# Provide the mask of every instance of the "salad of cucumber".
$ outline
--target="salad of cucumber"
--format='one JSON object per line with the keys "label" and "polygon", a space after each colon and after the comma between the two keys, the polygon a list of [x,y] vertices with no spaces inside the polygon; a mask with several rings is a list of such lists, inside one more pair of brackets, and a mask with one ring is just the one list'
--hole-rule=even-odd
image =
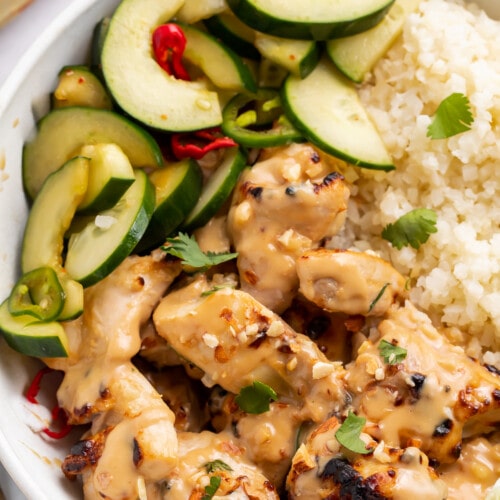
{"label": "salad of cucumber", "polygon": [[[112,16],[102,20],[94,30],[89,64],[62,67],[51,100],[52,110],[41,119],[35,137],[25,144],[23,155],[23,185],[33,204],[23,240],[22,271],[26,275],[43,266],[53,269],[61,292],[57,314],[44,319],[14,312],[12,298],[3,303],[0,328],[11,346],[24,352],[64,354],[63,333],[56,322],[75,318],[83,311],[83,288],[100,281],[131,253],[151,250],[177,231],[192,231],[209,222],[229,197],[241,171],[250,165],[258,149],[307,141],[329,154],[365,168],[389,170],[394,167],[374,124],[366,114],[358,98],[355,83],[363,78],[359,62],[342,54],[339,47],[367,36],[373,49],[362,63],[366,73],[400,31],[402,15],[412,9],[408,0],[366,0],[332,2],[315,0],[304,15],[303,7],[283,8],[276,1],[203,2],[203,8],[182,0],[123,0]],[[204,178],[200,166],[211,154],[219,165],[215,172]],[[35,280],[29,295],[34,303],[42,301],[42,285]],[[33,324],[43,324],[43,334],[39,334]],[[16,331],[23,340],[14,342]],[[372,33],[383,29],[379,37]]]}

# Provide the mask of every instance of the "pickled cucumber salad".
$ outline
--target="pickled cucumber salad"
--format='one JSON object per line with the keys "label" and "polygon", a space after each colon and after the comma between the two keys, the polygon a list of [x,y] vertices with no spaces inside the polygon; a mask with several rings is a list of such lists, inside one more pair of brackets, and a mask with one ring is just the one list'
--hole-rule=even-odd
{"label": "pickled cucumber salad", "polygon": [[[270,0],[125,0],[93,30],[89,62],[61,67],[48,112],[23,150],[23,182],[31,207],[22,244],[20,279],[0,307],[0,329],[9,347],[46,363],[25,395],[34,404],[44,376],[53,371],[61,373],[51,427],[40,430],[52,439],[80,433],[61,465],[61,475],[80,482],[86,499],[336,498],[343,499],[425,498],[430,499],[496,498],[500,473],[500,322],[498,316],[498,253],[493,251],[500,223],[498,209],[498,131],[492,117],[500,115],[500,69],[491,40],[500,38],[500,24],[460,0],[362,0],[309,2],[307,6]],[[450,50],[450,38],[465,34],[461,52]],[[442,19],[451,19],[457,31],[448,36]],[[471,287],[468,265],[477,283]]]}

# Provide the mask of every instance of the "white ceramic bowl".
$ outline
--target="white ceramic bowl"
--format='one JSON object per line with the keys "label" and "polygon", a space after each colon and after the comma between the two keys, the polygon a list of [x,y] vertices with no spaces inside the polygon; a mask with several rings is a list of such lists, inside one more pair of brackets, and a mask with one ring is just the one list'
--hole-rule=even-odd
{"label": "white ceramic bowl", "polygon": [[[97,21],[113,11],[119,0],[76,0],[52,22],[49,28],[38,37],[32,47],[21,60],[0,92],[0,301],[6,297],[15,281],[21,240],[27,209],[22,189],[21,172],[21,152],[24,141],[33,133],[36,121],[48,108],[48,95],[54,87],[58,70],[65,64],[83,62],[87,56],[92,30]],[[26,423],[27,419],[26,401],[23,395],[29,382],[41,365],[12,351],[0,339],[0,460],[19,488],[28,499],[51,500],[82,498],[79,486],[64,479],[60,471],[60,463],[75,436],[62,443],[49,442],[33,432]],[[500,2],[493,0],[481,0],[481,4],[490,11],[490,16],[500,18]]]}

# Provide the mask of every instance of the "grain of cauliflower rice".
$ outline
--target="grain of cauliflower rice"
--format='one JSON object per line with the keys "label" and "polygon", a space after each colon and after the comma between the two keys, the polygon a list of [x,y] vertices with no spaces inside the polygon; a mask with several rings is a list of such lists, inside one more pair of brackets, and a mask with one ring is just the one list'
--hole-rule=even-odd
{"label": "grain of cauliflower rice", "polygon": [[[499,366],[500,328],[500,176],[498,172],[500,161],[500,93],[500,61],[498,54],[500,39],[500,24],[490,19],[474,5],[459,0],[451,1],[427,0],[422,2],[417,12],[409,16],[402,35],[360,90],[363,101],[377,125],[396,164],[396,170],[388,174],[363,169],[354,187],[348,211],[347,228],[343,235],[352,246],[362,250],[373,249],[386,258],[404,275],[414,277],[410,297],[413,302],[450,327],[447,333],[455,343],[464,344],[469,355],[480,358],[481,348],[488,350],[483,361]],[[437,231],[418,250],[408,247],[398,250],[380,237],[382,228],[410,210],[425,207],[437,211]],[[425,136],[431,117],[442,100],[454,92],[464,93],[469,98],[474,119],[471,131],[447,139],[433,140]]]}

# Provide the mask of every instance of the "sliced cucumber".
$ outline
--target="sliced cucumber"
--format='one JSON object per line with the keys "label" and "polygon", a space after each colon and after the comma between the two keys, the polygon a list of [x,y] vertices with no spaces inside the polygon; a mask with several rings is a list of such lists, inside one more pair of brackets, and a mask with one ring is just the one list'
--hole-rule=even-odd
{"label": "sliced cucumber", "polygon": [[381,21],[394,0],[310,0],[306,3],[298,0],[290,0],[286,2],[282,0],[226,0],[229,6],[236,16],[249,26],[257,30],[276,36],[287,38],[310,40],[327,40],[333,38],[352,35],[366,30],[374,26]]}
{"label": "sliced cucumber", "polygon": [[41,322],[29,315],[21,316],[13,316],[9,313],[7,301],[4,301],[0,306],[0,330],[9,346],[13,349],[26,355],[36,357],[66,357],[68,354],[68,340],[64,329],[62,325],[55,321],[45,322]]}
{"label": "sliced cucumber", "polygon": [[330,61],[324,57],[310,75],[304,79],[291,75],[286,80],[282,90],[282,105],[291,123],[311,142],[326,152],[353,164],[373,169],[390,170],[395,169],[392,160],[374,124],[371,120],[360,100],[354,84],[339,73]]}
{"label": "sliced cucumber", "polygon": [[183,0],[171,0],[167,2],[160,2],[156,0],[123,0],[113,15],[105,38],[101,58],[103,73],[108,87],[115,100],[122,109],[138,120],[154,128],[171,131],[188,131],[218,126],[221,122],[221,112],[217,93],[208,90],[202,82],[180,80],[167,74],[153,58],[151,33],[157,26],[170,20],[183,4]]}
{"label": "sliced cucumber", "polygon": [[383,20],[376,26],[365,32],[349,37],[331,40],[326,43],[326,48],[328,55],[342,73],[352,80],[358,83],[362,82],[368,73],[385,54],[400,34],[407,16],[416,9],[420,0],[396,0]]}
{"label": "sliced cucumber", "polygon": [[280,38],[262,33],[256,33],[255,38],[255,45],[263,57],[283,67],[291,73],[302,78],[306,77],[313,69],[319,60],[319,49],[317,43],[311,40],[297,40]]}
{"label": "sliced cucumber", "polygon": [[93,213],[112,208],[135,180],[135,174],[128,158],[123,152],[121,148],[115,144],[101,143],[102,144],[88,145],[83,146],[80,152],[81,155],[90,159],[88,188],[84,197],[77,210],[82,213]]}
{"label": "sliced cucumber", "polygon": [[104,17],[98,22],[94,28],[92,36],[91,49],[91,67],[95,74],[104,82],[104,77],[102,71],[101,55],[104,42],[109,26],[110,21],[110,17]]}
{"label": "sliced cucumber", "polygon": [[143,170],[136,170],[136,180],[113,208],[102,212],[79,233],[73,233],[69,239],[65,267],[69,275],[86,287],[91,285],[102,279],[118,266],[132,251],[144,234],[154,209],[155,201],[155,195],[153,187],[146,174]]}
{"label": "sliced cucumber", "polygon": [[62,266],[63,260],[64,235],[70,225],[76,210],[84,196],[88,185],[89,159],[81,157],[77,157],[70,160],[47,178],[34,202],[27,221],[24,234],[21,256],[21,266],[23,274],[38,268],[46,266],[53,268],[57,273],[65,295],[65,300],[63,309],[59,316],[58,320],[68,320],[79,316],[83,310],[83,289],[81,285],[75,282],[68,277]]}
{"label": "sliced cucumber", "polygon": [[179,11],[176,14],[176,18],[180,21],[186,23],[193,24],[204,19],[211,17],[226,10],[227,6],[225,0],[206,0],[202,1],[198,0],[184,0],[183,4]]}
{"label": "sliced cucumber", "polygon": [[210,178],[202,190],[201,195],[195,206],[181,226],[183,230],[190,231],[206,224],[218,211],[229,197],[237,182],[239,175],[246,166],[246,156],[240,148],[235,147],[227,149],[223,160],[221,164]]}
{"label": "sliced cucumber", "polygon": [[190,158],[168,165],[151,173],[149,177],[155,188],[156,196],[155,209],[148,228],[137,249],[139,251],[152,248],[164,242],[166,238],[178,227],[194,207],[201,193],[203,178],[203,174],[197,162]]}
{"label": "sliced cucumber", "polygon": [[187,42],[183,56],[186,60],[200,68],[213,84],[222,89],[253,92],[257,91],[257,85],[254,77],[249,67],[245,64],[244,60],[229,48],[221,43],[213,36],[189,25],[181,24],[182,29],[186,37]]}
{"label": "sliced cucumber", "polygon": [[82,106],[101,109],[112,110],[112,101],[106,89],[98,78],[87,66],[80,65],[78,66],[65,66],[59,73],[57,87],[52,95],[52,107],[56,109],[59,108],[73,106]]}
{"label": "sliced cucumber", "polygon": [[205,20],[204,23],[210,32],[219,39],[227,46],[232,48],[240,56],[256,60],[260,59],[260,53],[256,48],[254,44],[255,36],[256,32],[241,21],[229,11],[216,15]]}
{"label": "sliced cucumber", "polygon": [[76,154],[84,144],[114,143],[121,147],[134,167],[157,167],[163,163],[162,153],[158,145],[151,135],[139,126],[127,119],[111,111],[102,110],[80,107],[72,107],[55,110],[49,113],[40,121],[38,132],[34,140],[25,144],[23,151],[23,180],[25,189],[31,198],[35,197],[47,176],[57,169]]}
{"label": "sliced cucumber", "polygon": [[46,265],[56,270],[62,269],[62,258],[64,242],[64,234],[69,227],[78,206],[85,195],[88,186],[89,168],[90,159],[82,157],[75,157],[67,162],[58,170],[49,175],[43,185],[38,195],[35,199],[27,220],[24,234],[21,258],[21,266],[23,274]]}

